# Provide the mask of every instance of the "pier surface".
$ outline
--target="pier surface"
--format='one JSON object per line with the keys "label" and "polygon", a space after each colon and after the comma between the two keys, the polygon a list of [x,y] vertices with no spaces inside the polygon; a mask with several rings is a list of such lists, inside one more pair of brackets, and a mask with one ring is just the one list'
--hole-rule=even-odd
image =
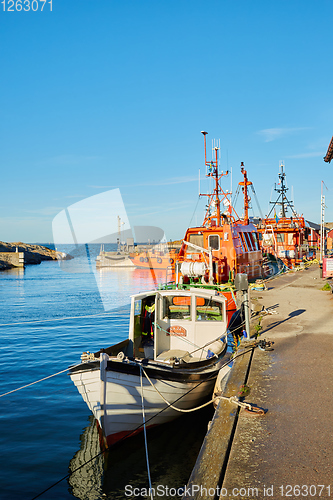
{"label": "pier surface", "polygon": [[[272,313],[263,318],[260,338],[274,341],[273,351],[263,351],[256,348],[250,361],[246,384],[251,390],[244,400],[267,410],[265,416],[254,416],[243,409],[239,409],[233,430],[226,437],[225,418],[236,413],[232,403],[223,402],[222,416],[218,414],[208,432],[189,484],[202,486],[200,492],[184,496],[184,498],[219,499],[313,498],[331,498],[333,494],[333,434],[332,430],[333,418],[333,296],[331,292],[320,290],[325,282],[320,277],[318,265],[313,265],[309,269],[284,275],[268,283],[266,291],[251,293]],[[214,461],[214,446],[207,445],[214,433],[229,442],[223,460]],[[217,410],[221,412],[221,401]],[[238,385],[244,382],[240,378]]]}

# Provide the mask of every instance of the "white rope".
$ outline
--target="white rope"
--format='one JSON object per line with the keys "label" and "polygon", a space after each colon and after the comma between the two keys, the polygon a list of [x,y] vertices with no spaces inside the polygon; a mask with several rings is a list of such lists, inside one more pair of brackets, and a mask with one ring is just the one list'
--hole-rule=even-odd
{"label": "white rope", "polygon": [[147,465],[147,469],[149,485],[149,491],[151,499],[152,500],[153,500],[151,478],[149,462],[148,451],[147,443],[146,428],[145,414],[144,403],[143,389],[142,376],[142,371],[144,371],[141,365],[140,366],[140,374],[141,392],[142,410],[143,426],[145,445],[146,461]]}
{"label": "white rope", "polygon": [[57,318],[51,319],[37,320],[21,322],[17,322],[4,324],[0,324],[0,327],[11,326],[28,324],[41,323],[51,322],[58,321],[63,321],[72,319],[87,318],[106,315],[110,314],[112,313],[103,312],[105,313],[98,313],[90,315],[73,316],[69,317]]}
{"label": "white rope", "polygon": [[[235,396],[228,397],[222,396],[218,396],[203,404],[197,407],[188,409],[182,409],[174,406],[169,402],[165,398],[153,383],[141,365],[140,366],[140,371],[142,371],[150,384],[160,396],[167,405],[178,412],[187,413],[193,412],[203,408],[214,402],[215,400],[219,399],[223,399],[235,404],[241,407],[250,409],[253,407],[249,404],[241,401]],[[142,379],[142,375],[141,378]]]}
{"label": "white rope", "polygon": [[[43,378],[39,380],[33,382],[8,392],[0,395],[0,399],[2,397],[18,391],[25,388],[33,385],[63,373],[68,371],[68,368],[66,368],[66,369],[51,375]],[[70,368],[73,368],[80,365],[80,364],[76,365]]]}
{"label": "white rope", "polygon": [[216,399],[224,399],[239,406],[243,408],[247,408],[247,409],[251,410],[252,408],[251,404],[243,402],[242,402],[235,396],[227,397],[221,396],[217,396]]}
{"label": "white rope", "polygon": [[204,404],[199,407],[192,409],[184,409],[178,408],[174,406],[168,401],[166,399],[152,382],[151,380],[141,365],[140,364],[140,368],[144,374],[148,381],[155,391],[159,394],[162,399],[168,406],[177,411],[181,412],[186,413],[198,410],[199,409],[212,403],[212,401],[210,401]]}

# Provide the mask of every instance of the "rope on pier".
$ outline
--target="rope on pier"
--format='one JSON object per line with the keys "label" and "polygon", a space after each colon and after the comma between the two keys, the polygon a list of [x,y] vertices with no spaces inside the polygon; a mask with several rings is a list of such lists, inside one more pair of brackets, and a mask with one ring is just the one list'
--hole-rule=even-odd
{"label": "rope on pier", "polygon": [[188,409],[183,409],[176,407],[168,401],[166,399],[161,393],[154,385],[142,366],[140,366],[140,369],[144,374],[150,384],[168,406],[169,407],[179,412],[184,413],[188,413],[196,411],[201,409],[207,406],[212,403],[218,399],[222,399],[230,402],[237,405],[250,411],[255,411],[255,407],[251,404],[240,401],[236,396],[227,397],[221,395],[211,399],[211,400],[197,407]]}

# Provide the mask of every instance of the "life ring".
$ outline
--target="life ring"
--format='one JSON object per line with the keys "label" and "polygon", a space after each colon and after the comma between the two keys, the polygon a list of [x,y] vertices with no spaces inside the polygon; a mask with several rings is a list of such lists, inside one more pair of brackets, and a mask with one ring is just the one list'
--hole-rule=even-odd
{"label": "life ring", "polygon": [[174,261],[171,257],[169,260],[170,265],[171,264],[175,263],[174,262]]}
{"label": "life ring", "polygon": [[146,263],[149,261],[148,257],[145,257],[144,259],[144,263],[145,261]]}
{"label": "life ring", "polygon": [[144,258],[142,257],[140,257],[140,262],[144,262]]}
{"label": "life ring", "polygon": [[162,263],[162,259],[159,257],[157,257],[157,263],[160,264]]}

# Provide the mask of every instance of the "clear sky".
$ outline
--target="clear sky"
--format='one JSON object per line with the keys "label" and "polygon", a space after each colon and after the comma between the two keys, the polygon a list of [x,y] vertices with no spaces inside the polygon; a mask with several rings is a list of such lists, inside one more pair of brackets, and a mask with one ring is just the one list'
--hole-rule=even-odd
{"label": "clear sky", "polygon": [[[332,166],[322,161],[333,133],[333,70],[331,65],[333,0],[253,0],[53,0],[51,13],[49,3],[24,2],[29,11],[8,11],[11,2],[0,3],[0,141],[0,241],[52,242],[52,220],[61,211],[76,202],[118,187],[131,225],[151,225],[163,228],[168,239],[181,238],[189,224],[201,223],[206,199],[198,200],[198,171],[204,172],[203,140],[200,130],[208,131],[208,145],[214,137],[221,140],[221,169],[233,169],[233,188],[241,179],[239,165],[243,161],[256,190],[262,212],[267,213],[272,187],[276,181],[280,161],[284,161],[290,193],[293,188],[296,209],[309,220],[320,222],[321,181],[325,182],[326,220],[333,221]],[[230,178],[224,186],[230,190]]]}

